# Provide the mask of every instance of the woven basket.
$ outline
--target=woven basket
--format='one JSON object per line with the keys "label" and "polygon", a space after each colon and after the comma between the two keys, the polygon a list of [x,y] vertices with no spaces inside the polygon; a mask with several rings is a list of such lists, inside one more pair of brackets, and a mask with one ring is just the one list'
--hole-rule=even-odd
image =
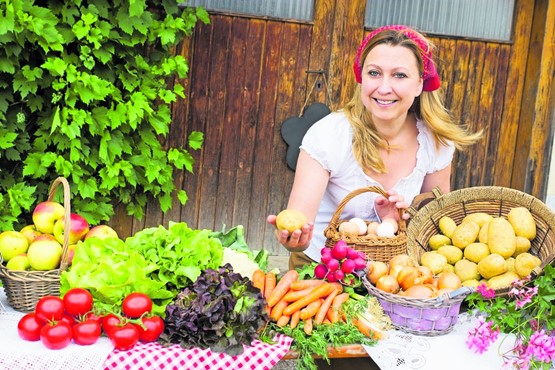
{"label": "woven basket", "polygon": [[[64,236],[63,251],[60,265],[58,269],[45,271],[27,271],[9,270],[4,265],[0,266],[0,278],[3,283],[8,302],[14,309],[24,312],[30,312],[34,310],[37,302],[41,298],[48,295],[60,296],[60,274],[68,267],[68,254],[69,232],[65,232]],[[62,177],[58,177],[51,186],[48,198],[49,202],[53,199],[57,188],[62,183],[63,189],[65,213],[65,230],[70,230],[70,190],[69,185],[66,179]]]}
{"label": "woven basket", "polygon": [[399,228],[397,234],[393,237],[387,238],[385,237],[371,238],[365,235],[360,235],[347,234],[339,231],[339,227],[342,222],[349,221],[340,219],[341,213],[348,202],[354,197],[367,192],[374,192],[388,198],[388,194],[380,187],[370,186],[371,187],[360,188],[351,192],[341,201],[332,217],[328,226],[324,231],[326,239],[326,247],[333,247],[337,241],[343,240],[350,246],[356,250],[365,253],[367,260],[388,262],[393,256],[406,253],[406,241],[407,237],[406,230],[406,223],[401,216],[405,210],[399,210]]}
{"label": "woven basket", "polygon": [[446,334],[452,331],[455,324],[457,323],[461,304],[468,294],[472,292],[472,288],[462,288],[437,298],[423,299],[409,298],[396,294],[388,293],[376,288],[364,276],[363,283],[371,295],[377,298],[384,311],[390,318],[392,323],[396,328],[408,333],[425,336],[437,336]]}
{"label": "woven basket", "polygon": [[[511,188],[492,186],[484,186],[456,190],[443,195],[439,190],[435,189],[433,193],[433,199],[416,212],[410,209],[406,210],[411,214],[411,220],[408,225],[407,232],[407,252],[414,260],[419,261],[422,254],[430,249],[428,243],[430,237],[440,232],[438,224],[441,217],[449,215],[458,225],[465,216],[471,213],[484,212],[497,217],[502,216],[506,217],[510,210],[515,207],[525,207],[530,211],[536,223],[537,236],[531,243],[530,253],[537,256],[542,262],[541,266],[532,272],[532,279],[541,274],[546,265],[552,263],[555,258],[555,215],[543,202],[529,194]],[[500,296],[508,294],[509,288],[496,290],[496,295]]]}

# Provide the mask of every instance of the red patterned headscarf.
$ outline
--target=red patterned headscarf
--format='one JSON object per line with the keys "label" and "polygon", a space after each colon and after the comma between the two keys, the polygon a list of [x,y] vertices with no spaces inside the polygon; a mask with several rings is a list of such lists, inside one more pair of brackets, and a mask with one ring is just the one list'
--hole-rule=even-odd
{"label": "red patterned headscarf", "polygon": [[423,77],[423,91],[436,91],[440,86],[440,80],[433,60],[432,51],[428,44],[419,33],[403,25],[387,25],[379,28],[371,32],[362,42],[358,49],[355,61],[353,66],[356,79],[359,84],[362,82],[362,65],[361,56],[364,49],[371,39],[377,34],[386,30],[391,30],[400,31],[408,38],[409,38],[417,44],[420,49],[424,67]]}

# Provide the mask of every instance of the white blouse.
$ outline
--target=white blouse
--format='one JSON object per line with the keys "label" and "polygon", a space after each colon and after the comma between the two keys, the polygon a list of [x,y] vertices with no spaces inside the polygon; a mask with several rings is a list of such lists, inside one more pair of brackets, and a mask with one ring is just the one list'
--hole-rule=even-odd
{"label": "white blouse", "polygon": [[[363,169],[355,159],[352,147],[353,133],[351,125],[343,112],[333,112],[317,122],[308,130],[304,137],[300,148],[321,164],[329,172],[330,177],[315,220],[313,236],[310,246],[304,252],[315,261],[320,261],[320,251],[325,245],[325,237],[323,233],[329,223],[339,204],[350,192],[359,188],[370,186],[381,186],[381,184],[364,173]],[[444,169],[451,163],[455,149],[453,144],[442,145],[437,149],[432,135],[425,123],[417,119],[418,134],[417,138],[419,146],[416,156],[416,166],[410,175],[399,180],[393,188],[398,193],[404,196],[405,200],[410,204],[415,196],[419,194],[426,175]],[[339,219],[347,219],[358,217],[367,220],[378,220],[374,207],[374,199],[379,195],[370,191],[353,197],[346,205]]]}

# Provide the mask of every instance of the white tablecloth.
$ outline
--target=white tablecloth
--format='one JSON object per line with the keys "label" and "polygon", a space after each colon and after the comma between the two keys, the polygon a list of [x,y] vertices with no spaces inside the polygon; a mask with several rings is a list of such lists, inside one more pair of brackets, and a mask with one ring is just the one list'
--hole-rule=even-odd
{"label": "white tablecloth", "polygon": [[76,369],[99,370],[105,369],[103,365],[109,354],[113,351],[113,347],[108,338],[102,337],[92,346],[81,346],[72,342],[68,347],[60,350],[49,350],[40,342],[31,342],[22,340],[17,334],[17,323],[24,314],[16,311],[8,305],[3,287],[0,289],[0,369],[5,370],[58,370]]}
{"label": "white tablecloth", "polygon": [[453,327],[453,331],[445,335],[429,337],[407,334],[398,330],[393,330],[387,333],[387,337],[383,339],[375,346],[364,346],[367,352],[382,370],[442,370],[446,369],[453,370],[502,370],[503,362],[502,354],[514,347],[514,336],[506,337],[504,341],[501,334],[497,341],[484,354],[478,354],[467,348],[466,342],[469,330],[474,327],[475,318],[471,317],[468,313],[461,313],[457,324]]}

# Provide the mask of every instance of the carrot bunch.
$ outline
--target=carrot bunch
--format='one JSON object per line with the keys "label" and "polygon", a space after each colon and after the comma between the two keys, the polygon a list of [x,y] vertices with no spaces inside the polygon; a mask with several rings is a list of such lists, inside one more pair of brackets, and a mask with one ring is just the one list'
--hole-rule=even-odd
{"label": "carrot bunch", "polygon": [[276,275],[272,272],[265,273],[259,269],[253,273],[253,285],[260,289],[267,302],[267,311],[271,320],[281,327],[288,325],[292,328],[296,327],[302,319],[304,323],[304,332],[309,335],[315,325],[334,323],[343,319],[341,306],[349,299],[349,294],[344,292],[341,284],[336,282],[327,282],[323,280],[315,279],[299,280],[298,272],[294,270],[287,271],[278,281]]}

